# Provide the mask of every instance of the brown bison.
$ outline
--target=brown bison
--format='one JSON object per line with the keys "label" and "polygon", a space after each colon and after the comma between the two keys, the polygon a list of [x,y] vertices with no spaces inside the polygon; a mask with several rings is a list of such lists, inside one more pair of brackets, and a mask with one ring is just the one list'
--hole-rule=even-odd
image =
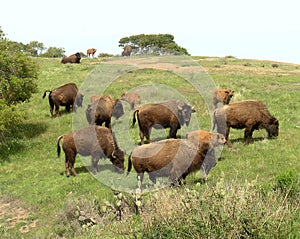
{"label": "brown bison", "polygon": [[123,50],[122,55],[123,56],[130,56],[132,51],[132,47],[128,45],[126,45]]}
{"label": "brown bison", "polygon": [[97,99],[95,95],[90,98],[92,101],[92,97],[94,101],[90,104],[88,106],[86,110],[86,118],[90,125],[94,124],[99,125],[103,125],[101,124],[105,123],[105,127],[111,128],[111,117],[113,116],[117,119],[123,115],[124,113],[123,105],[119,99],[113,99],[110,95],[106,95],[100,96]]}
{"label": "brown bison", "polygon": [[203,165],[202,163],[202,168],[206,175],[208,174],[210,169],[214,167],[216,165],[217,161],[215,154],[215,147],[220,145],[224,145],[226,142],[225,138],[222,134],[210,132],[202,130],[196,130],[186,134],[186,138],[190,141],[199,146],[201,146],[201,141],[202,143],[204,142],[209,144],[210,146],[209,152],[211,156],[208,160],[204,160]]}
{"label": "brown bison", "polygon": [[81,57],[80,53],[76,52],[78,53],[71,55],[67,57],[64,57],[61,61],[61,63],[65,64],[68,63],[80,63]]}
{"label": "brown bison", "polygon": [[217,89],[213,91],[212,98],[213,109],[215,109],[217,108],[217,104],[220,102],[224,105],[226,105],[230,103],[230,101],[234,94],[234,91],[230,89]]}
{"label": "brown bison", "polygon": [[[127,176],[129,173],[133,165],[137,173],[138,179],[143,180],[144,172],[147,172],[151,181],[156,184],[156,177],[168,176],[172,186],[176,182],[181,183],[181,179],[185,179],[187,175],[200,169],[205,159],[215,161],[214,157],[209,154],[210,145],[206,142],[200,142],[199,148],[193,143],[184,139],[167,139],[156,142],[139,146],[133,150],[128,159],[128,163]],[[213,167],[215,163],[207,164],[205,170],[208,173],[211,169],[207,167]]]}
{"label": "brown bison", "polygon": [[87,49],[87,55],[88,57],[92,56],[94,59],[94,54],[95,54],[97,50],[94,48],[89,48],[91,49]]}
{"label": "brown bison", "polygon": [[150,144],[150,133],[152,127],[157,129],[166,128],[170,128],[169,135],[170,138],[176,138],[177,130],[181,128],[185,123],[187,127],[190,123],[191,113],[195,112],[194,108],[190,106],[181,100],[171,100],[162,103],[146,105],[135,111],[133,115],[133,120],[132,127],[134,127],[137,118],[139,124],[141,144],[145,143],[144,142],[144,136]]}
{"label": "brown bison", "polygon": [[76,106],[82,107],[83,98],[84,96],[80,93],[78,92],[78,88],[76,84],[74,83],[68,83],[66,84],[61,86],[55,89],[51,90],[46,90],[43,95],[43,98],[45,98],[47,92],[50,92],[48,97],[50,106],[50,112],[52,117],[53,115],[53,110],[55,106],[55,112],[57,117],[59,114],[59,107],[61,106],[65,106],[67,112],[70,112],[71,107],[73,111],[76,111]]}
{"label": "brown bison", "polygon": [[65,160],[66,174],[69,178],[70,174],[70,170],[75,177],[77,175],[74,168],[75,158],[77,153],[83,156],[87,156],[91,155],[92,169],[93,173],[95,174],[99,171],[98,164],[100,158],[108,157],[114,166],[116,171],[120,173],[124,173],[124,152],[120,150],[118,146],[114,135],[111,130],[105,127],[99,126],[92,126],[71,132],[70,132],[58,137],[57,142],[57,148],[58,158],[60,155],[61,150],[60,145],[60,141],[62,138],[62,147],[65,154]]}
{"label": "brown bison", "polygon": [[135,93],[124,93],[122,94],[120,99],[129,103],[131,111],[132,110],[134,110],[136,106],[137,105],[141,104],[141,96],[139,94]]}
{"label": "brown bison", "polygon": [[241,129],[245,128],[244,135],[244,144],[246,145],[253,141],[252,137],[253,131],[263,128],[268,132],[268,137],[270,138],[273,136],[278,136],[279,127],[279,123],[277,119],[269,113],[268,109],[261,101],[247,100],[227,105],[214,111],[214,129],[217,125],[217,131],[225,136],[225,138],[229,146],[233,145],[228,140],[230,128]]}

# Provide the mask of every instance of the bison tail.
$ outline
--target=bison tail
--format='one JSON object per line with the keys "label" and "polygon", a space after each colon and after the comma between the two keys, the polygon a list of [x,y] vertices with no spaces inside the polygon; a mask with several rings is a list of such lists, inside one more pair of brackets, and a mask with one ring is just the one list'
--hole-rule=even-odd
{"label": "bison tail", "polygon": [[130,153],[128,160],[127,176],[126,174],[127,177],[130,172],[132,167],[131,157],[132,153]]}
{"label": "bison tail", "polygon": [[45,90],[45,91],[42,98],[44,99],[46,95],[47,92],[51,93],[51,91],[49,90]]}
{"label": "bison tail", "polygon": [[135,110],[133,114],[133,118],[132,127],[133,128],[136,122],[136,117],[139,117],[137,116],[136,116],[139,111],[140,110]]}
{"label": "bison tail", "polygon": [[59,158],[60,156],[61,150],[60,145],[60,141],[63,137],[63,135],[62,135],[58,137],[57,142],[57,152]]}

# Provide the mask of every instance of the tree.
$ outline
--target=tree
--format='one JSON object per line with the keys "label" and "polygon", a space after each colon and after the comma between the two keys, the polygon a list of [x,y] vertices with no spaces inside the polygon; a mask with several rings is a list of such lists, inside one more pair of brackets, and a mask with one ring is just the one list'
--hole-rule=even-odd
{"label": "tree", "polygon": [[3,142],[3,133],[11,127],[21,122],[23,117],[22,113],[18,112],[16,109],[16,105],[21,102],[29,100],[33,93],[37,92],[37,88],[38,68],[35,62],[29,57],[19,49],[22,45],[18,43],[2,38],[0,41],[0,138]]}
{"label": "tree", "polygon": [[40,56],[45,57],[56,58],[60,58],[65,56],[65,50],[62,48],[53,47],[49,47],[46,52],[40,55]]}
{"label": "tree", "polygon": [[144,35],[146,34],[142,34],[138,35],[135,35],[128,37],[121,38],[119,41],[119,47],[124,47],[125,45],[129,45],[133,48],[136,53],[144,53],[165,54],[184,54],[188,55],[188,53],[186,49],[176,44],[174,40],[174,36],[170,34],[152,34]]}
{"label": "tree", "polygon": [[46,49],[44,46],[44,44],[37,41],[31,41],[30,43],[26,45],[27,54],[31,56],[37,57],[38,56],[42,53],[42,51]]}

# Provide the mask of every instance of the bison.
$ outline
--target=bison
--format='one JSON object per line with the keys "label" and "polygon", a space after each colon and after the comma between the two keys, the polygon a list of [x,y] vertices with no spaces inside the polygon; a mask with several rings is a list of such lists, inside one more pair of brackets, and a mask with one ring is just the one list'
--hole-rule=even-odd
{"label": "bison", "polygon": [[74,83],[67,83],[55,89],[51,90],[46,90],[43,95],[43,98],[45,98],[47,92],[49,92],[49,96],[48,96],[50,107],[50,112],[52,117],[53,115],[53,110],[55,106],[55,111],[57,117],[59,114],[59,108],[60,106],[64,106],[66,107],[66,111],[69,112],[72,107],[72,111],[76,111],[76,106],[82,107],[83,98],[84,96],[80,93],[78,92],[78,88],[76,84]]}
{"label": "bison", "polygon": [[262,129],[266,129],[269,138],[278,136],[279,127],[279,123],[277,119],[269,113],[267,108],[262,101],[248,100],[243,101],[227,105],[222,108],[219,108],[214,111],[214,124],[213,128],[217,127],[217,132],[223,134],[229,146],[233,146],[232,145],[228,138],[229,136],[230,128],[241,129],[245,128],[244,135],[244,144],[246,145],[253,141],[252,135],[254,130]]}
{"label": "bison", "polygon": [[94,95],[94,101],[90,104],[88,106],[86,110],[86,117],[89,124],[92,125],[92,124],[101,125],[105,122],[105,127],[111,128],[111,117],[113,116],[117,119],[123,115],[124,113],[123,105],[119,99],[114,99],[109,95],[104,95],[97,98]]}
{"label": "bison", "polygon": [[230,89],[217,89],[213,91],[212,98],[213,109],[215,109],[217,108],[217,104],[220,102],[224,105],[226,105],[230,103],[230,101],[234,94],[234,91]]}
{"label": "bison", "polygon": [[146,105],[137,110],[133,114],[133,120],[132,127],[134,127],[137,118],[139,124],[141,144],[144,144],[144,135],[146,138],[148,143],[150,143],[150,133],[152,127],[157,129],[166,128],[170,128],[169,135],[170,138],[176,138],[177,130],[181,128],[185,123],[187,127],[190,123],[191,113],[195,112],[194,108],[187,104],[181,100],[171,100],[162,103]]}
{"label": "bison", "polygon": [[[143,180],[144,172],[147,172],[151,181],[156,184],[156,177],[169,176],[170,183],[173,185],[177,182],[181,183],[181,179],[185,179],[187,175],[200,169],[205,159],[216,162],[213,156],[209,154],[210,145],[206,142],[200,142],[199,147],[198,147],[193,143],[185,139],[168,139],[156,142],[139,146],[133,150],[128,159],[128,163],[127,176],[129,173],[133,165],[137,173],[138,179]],[[208,174],[210,167],[214,167],[215,163],[207,164],[205,170]]]}
{"label": "bison", "polygon": [[202,130],[196,130],[186,134],[186,138],[190,141],[199,146],[201,142],[209,143],[210,147],[209,152],[211,156],[208,160],[204,160],[203,165],[202,163],[202,168],[206,175],[208,174],[210,169],[213,168],[216,163],[215,149],[213,149],[217,146],[222,145],[222,146],[226,143],[226,139],[225,138],[222,134],[210,132]]}
{"label": "bison", "polygon": [[88,57],[92,56],[94,59],[94,54],[95,54],[97,50],[94,48],[89,48],[91,49],[87,49],[87,55]]}
{"label": "bison", "polygon": [[62,140],[62,147],[65,154],[65,160],[66,174],[69,178],[70,174],[70,170],[75,177],[77,175],[74,168],[75,160],[77,153],[83,156],[87,156],[91,155],[92,170],[95,175],[99,171],[98,164],[100,158],[108,157],[114,166],[115,170],[119,173],[124,173],[124,157],[125,153],[118,147],[115,137],[111,130],[105,127],[99,126],[91,126],[89,127],[73,131],[65,134],[58,137],[57,142],[57,152],[59,157],[61,152],[60,143],[61,138]]}
{"label": "bison", "polygon": [[134,110],[136,106],[137,105],[141,104],[141,96],[139,94],[135,93],[124,93],[122,94],[120,99],[129,103],[131,111],[132,110]]}
{"label": "bison", "polygon": [[123,50],[122,55],[123,56],[130,56],[132,51],[132,47],[130,45],[126,45]]}
{"label": "bison", "polygon": [[78,52],[75,54],[71,55],[67,57],[64,57],[61,61],[61,63],[65,64],[68,63],[80,63],[81,57],[81,56],[79,52]]}

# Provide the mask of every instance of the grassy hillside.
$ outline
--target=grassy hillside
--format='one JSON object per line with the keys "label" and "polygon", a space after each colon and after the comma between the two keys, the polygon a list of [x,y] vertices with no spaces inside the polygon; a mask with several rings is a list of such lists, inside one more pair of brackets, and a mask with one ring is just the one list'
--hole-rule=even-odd
{"label": "grassy hillside", "polygon": [[[129,238],[201,238],[205,237],[218,238],[242,237],[249,238],[296,238],[300,225],[299,180],[300,165],[299,161],[300,121],[300,65],[278,63],[278,68],[271,67],[274,62],[228,58],[192,57],[192,63],[181,63],[180,67],[170,68],[173,63],[159,68],[140,62],[141,58],[136,59],[141,69],[135,67],[133,63],[127,67],[122,62],[110,64],[109,59],[84,59],[80,65],[62,65],[58,59],[35,59],[40,67],[38,91],[29,102],[19,106],[18,110],[25,111],[27,116],[22,124],[14,129],[6,136],[7,145],[0,145],[0,238],[120,238],[124,237]],[[230,137],[235,146],[234,151],[224,147],[217,165],[210,173],[206,184],[199,183],[199,173],[191,175],[187,178],[186,185],[178,188],[168,188],[143,195],[139,198],[133,194],[114,192],[111,188],[115,181],[122,182],[121,187],[135,187],[135,173],[131,173],[128,178],[123,175],[118,175],[110,181],[109,160],[102,160],[101,164],[106,170],[95,177],[89,173],[85,166],[89,166],[90,157],[77,157],[75,167],[79,177],[65,178],[64,158],[57,159],[56,150],[57,137],[76,128],[87,126],[84,111],[91,94],[106,92],[118,98],[124,92],[131,90],[141,92],[144,97],[144,104],[154,100],[182,97],[197,108],[190,127],[183,127],[179,134],[183,136],[190,130],[198,128],[210,130],[211,120],[205,94],[200,96],[192,85],[177,71],[188,72],[193,71],[194,64],[200,64],[207,73],[205,82],[195,80],[202,88],[209,81],[221,88],[230,88],[236,91],[232,102],[249,99],[262,100],[267,106],[269,110],[279,121],[279,138],[267,141],[265,131],[255,131],[254,136],[255,142],[247,147],[243,146],[243,130],[231,130]],[[85,94],[84,106],[75,113],[67,114],[61,107],[61,117],[50,118],[48,99],[41,99],[45,90],[54,88],[68,82],[75,82]],[[131,113],[128,105],[124,104],[126,114],[119,120],[113,119],[113,128],[121,148],[128,153],[139,143],[138,128],[130,129]],[[152,137],[155,141],[166,136],[166,131],[153,130]],[[134,214],[135,202],[142,200],[139,216]],[[147,174],[144,183],[149,183]]]}

